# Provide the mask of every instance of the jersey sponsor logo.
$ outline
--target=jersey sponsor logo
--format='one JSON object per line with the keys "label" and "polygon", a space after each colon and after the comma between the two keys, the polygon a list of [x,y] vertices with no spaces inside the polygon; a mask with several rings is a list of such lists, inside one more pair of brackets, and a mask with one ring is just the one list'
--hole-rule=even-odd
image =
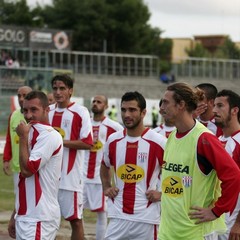
{"label": "jersey sponsor logo", "polygon": [[181,164],[169,163],[165,162],[162,166],[163,169],[167,171],[169,171],[183,173],[189,174],[189,166],[185,166]]}
{"label": "jersey sponsor logo", "polygon": [[55,130],[59,132],[63,139],[64,139],[65,135],[65,133],[63,129],[58,127],[54,127]]}
{"label": "jersey sponsor logo", "polygon": [[134,164],[123,164],[125,165],[121,165],[117,170],[117,175],[123,182],[128,183],[136,183],[142,181],[144,177],[144,170],[140,167]]}
{"label": "jersey sponsor logo", "polygon": [[101,149],[102,149],[103,145],[102,142],[98,140],[98,141],[95,142],[91,149],[91,152],[96,152]]}
{"label": "jersey sponsor logo", "polygon": [[176,176],[169,176],[163,180],[162,187],[162,192],[170,197],[175,198],[181,197],[183,194],[183,187],[182,182],[180,178]]}

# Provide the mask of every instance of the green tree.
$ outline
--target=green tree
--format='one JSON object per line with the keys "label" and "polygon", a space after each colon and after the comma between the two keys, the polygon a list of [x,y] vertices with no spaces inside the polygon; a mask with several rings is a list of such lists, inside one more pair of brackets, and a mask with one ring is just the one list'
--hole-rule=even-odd
{"label": "green tree", "polygon": [[147,54],[156,54],[156,50],[158,49],[159,39],[161,31],[157,28],[153,28],[147,23],[150,17],[150,14],[147,7],[142,0],[73,0],[69,1],[63,0],[53,0],[53,5],[44,7],[40,15],[43,17],[48,26],[52,28],[67,29],[73,30],[73,50],[92,51],[103,51],[105,43],[107,52]]}
{"label": "green tree", "polygon": [[15,1],[7,0],[0,0],[0,24],[10,25],[25,26],[40,27],[44,26],[44,23],[42,18],[40,17],[39,12],[41,11],[41,7],[37,6],[34,10],[31,10],[27,4],[27,0],[19,0]]}
{"label": "green tree", "polygon": [[7,1],[1,0],[0,3],[0,23],[2,24],[6,24],[25,25],[30,25],[31,27],[32,20],[32,16],[30,12],[30,10],[27,4],[26,0],[20,0],[15,2],[13,1]]}
{"label": "green tree", "polygon": [[194,48],[190,49],[186,49],[186,51],[189,57],[204,58],[208,58],[210,57],[210,53],[209,52],[206,48],[205,49],[201,43],[197,43]]}
{"label": "green tree", "polygon": [[116,53],[150,54],[159,56],[163,61],[170,61],[171,47],[170,40],[165,41],[160,41],[161,31],[159,28],[152,28],[148,23],[150,17],[150,13],[147,7],[142,0],[53,0],[52,5],[46,5],[42,6],[38,5],[33,9],[29,9],[25,0],[19,0],[15,1],[9,0],[0,0],[0,23],[5,24],[26,25],[28,26],[53,28],[67,30],[72,30],[73,34],[72,39],[72,46],[73,50],[88,51],[104,51]]}
{"label": "green tree", "polygon": [[228,36],[225,41],[223,45],[219,47],[214,56],[218,58],[231,59],[240,59],[240,50],[230,38]]}

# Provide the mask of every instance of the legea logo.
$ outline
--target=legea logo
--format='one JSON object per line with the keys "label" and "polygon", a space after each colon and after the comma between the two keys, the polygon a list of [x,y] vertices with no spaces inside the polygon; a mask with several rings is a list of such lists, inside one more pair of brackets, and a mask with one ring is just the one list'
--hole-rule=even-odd
{"label": "legea logo", "polygon": [[136,183],[142,181],[142,180],[144,177],[144,170],[140,167],[134,164],[123,164],[125,165],[121,165],[117,170],[117,175],[123,182],[128,183]]}

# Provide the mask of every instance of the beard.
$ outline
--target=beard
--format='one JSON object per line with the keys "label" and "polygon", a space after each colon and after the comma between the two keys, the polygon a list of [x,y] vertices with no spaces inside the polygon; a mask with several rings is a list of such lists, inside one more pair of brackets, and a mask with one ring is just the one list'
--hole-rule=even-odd
{"label": "beard", "polygon": [[128,124],[124,122],[126,121],[123,121],[124,125],[127,129],[133,129],[137,128],[140,124],[141,123],[141,119],[137,119],[136,121],[131,124],[133,125],[128,125]]}
{"label": "beard", "polygon": [[215,122],[216,126],[221,127],[219,128],[223,128],[228,127],[229,123],[231,120],[231,115],[229,114],[225,120],[217,122],[215,119]]}

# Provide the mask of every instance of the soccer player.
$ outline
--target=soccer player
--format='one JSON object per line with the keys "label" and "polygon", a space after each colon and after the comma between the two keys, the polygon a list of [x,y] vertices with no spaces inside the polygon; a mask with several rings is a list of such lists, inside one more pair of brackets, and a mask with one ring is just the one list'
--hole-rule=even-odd
{"label": "soccer player", "polygon": [[[224,213],[233,211],[239,194],[240,182],[240,171],[237,165],[225,150],[220,142],[215,135],[199,122],[193,118],[193,113],[204,96],[202,91],[185,83],[176,83],[169,86],[163,96],[161,108],[164,118],[173,120],[176,128],[170,135],[167,142],[164,154],[164,165],[162,169],[162,186],[161,209],[161,220],[159,230],[159,239],[163,240],[168,239],[203,239],[207,240],[212,239],[217,239],[217,234],[225,231],[224,219],[220,216]],[[219,187],[219,179],[221,182],[221,194]]]}
{"label": "soccer player", "polygon": [[83,167],[84,185],[83,203],[84,208],[90,209],[92,211],[97,213],[96,234],[96,239],[100,240],[104,239],[105,232],[107,224],[106,207],[106,198],[103,193],[101,180],[100,177],[100,167],[103,156],[103,151],[105,143],[109,136],[113,133],[119,130],[122,130],[123,128],[120,124],[113,120],[105,116],[105,111],[108,107],[108,99],[103,95],[97,95],[93,98],[92,103],[91,110],[93,114],[93,118],[91,120],[92,124],[93,136],[93,140],[94,144],[90,150],[86,150],[85,154],[84,169]]}
{"label": "soccer player", "polygon": [[[157,127],[152,130],[155,131],[160,134],[166,137],[167,138],[168,138],[170,134],[174,129],[175,131],[175,127],[174,124],[170,121],[172,120],[166,119],[165,120],[163,116],[163,123],[162,123]],[[159,105],[159,113],[162,115],[161,107],[162,101],[163,100],[160,100]]]}
{"label": "soccer player", "polygon": [[7,132],[6,139],[6,143],[4,148],[3,159],[3,170],[6,175],[10,175],[12,170],[13,174],[14,186],[14,193],[17,189],[18,177],[20,169],[19,164],[19,138],[16,132],[16,128],[21,121],[25,121],[23,114],[23,101],[25,96],[32,90],[31,88],[27,86],[23,86],[18,89],[17,93],[18,101],[20,108],[21,109],[16,109],[9,117]]}
{"label": "soccer player", "polygon": [[16,195],[16,205],[9,224],[9,235],[14,238],[19,239],[48,239],[54,240],[60,224],[60,207],[58,203],[58,196],[59,180],[61,173],[63,146],[63,142],[60,134],[49,125],[48,116],[49,109],[47,96],[42,92],[36,91],[32,91],[26,95],[23,104],[23,111],[24,117],[28,124],[22,121],[17,127],[16,131],[19,137],[19,160],[20,170],[18,188]]}
{"label": "soccer player", "polygon": [[206,127],[218,137],[221,135],[222,135],[222,130],[220,127],[216,126],[215,122],[214,115],[213,111],[214,103],[215,98],[218,91],[216,87],[213,84],[209,83],[202,83],[196,86],[196,87],[200,89],[204,92],[204,97],[202,101],[199,101],[203,104],[204,103],[206,107],[205,107],[204,111],[201,112],[198,117],[198,120]]}
{"label": "soccer player", "polygon": [[[213,110],[215,117],[215,122],[217,126],[221,127],[223,131],[223,135],[219,137],[219,139],[226,150],[233,159],[237,164],[240,169],[240,119],[240,96],[236,93],[230,90],[221,90],[217,95],[215,99],[214,105],[215,105]],[[240,198],[238,198],[238,201],[232,214],[228,213],[225,214],[225,220],[227,227],[227,232],[223,235],[219,235],[219,240],[237,239],[240,238],[240,216],[239,212],[240,208]]]}
{"label": "soccer player", "polygon": [[71,240],[84,240],[84,232],[82,219],[83,207],[83,194],[82,163],[84,160],[84,150],[89,150],[92,146],[92,130],[90,116],[87,108],[76,103],[70,101],[73,91],[73,79],[67,75],[55,75],[53,78],[51,83],[56,104],[50,105],[49,119],[52,126],[59,131],[62,136],[64,149],[63,154],[63,162],[60,182],[59,199],[62,217],[69,221],[72,229]]}
{"label": "soccer player", "polygon": [[[160,168],[163,163],[163,151],[166,141],[165,137],[156,133],[152,129],[144,127],[143,120],[146,114],[146,102],[144,97],[138,92],[127,92],[122,96],[121,103],[121,114],[123,123],[126,129],[117,132],[110,135],[105,145],[104,154],[104,159],[101,166],[100,172],[104,193],[108,198],[108,216],[110,219],[105,236],[105,240],[120,239],[145,239],[152,240],[157,238],[157,229],[160,219],[160,206],[159,201],[162,195],[157,190],[157,185],[159,181]],[[113,183],[111,180],[111,165],[115,177]]]}

